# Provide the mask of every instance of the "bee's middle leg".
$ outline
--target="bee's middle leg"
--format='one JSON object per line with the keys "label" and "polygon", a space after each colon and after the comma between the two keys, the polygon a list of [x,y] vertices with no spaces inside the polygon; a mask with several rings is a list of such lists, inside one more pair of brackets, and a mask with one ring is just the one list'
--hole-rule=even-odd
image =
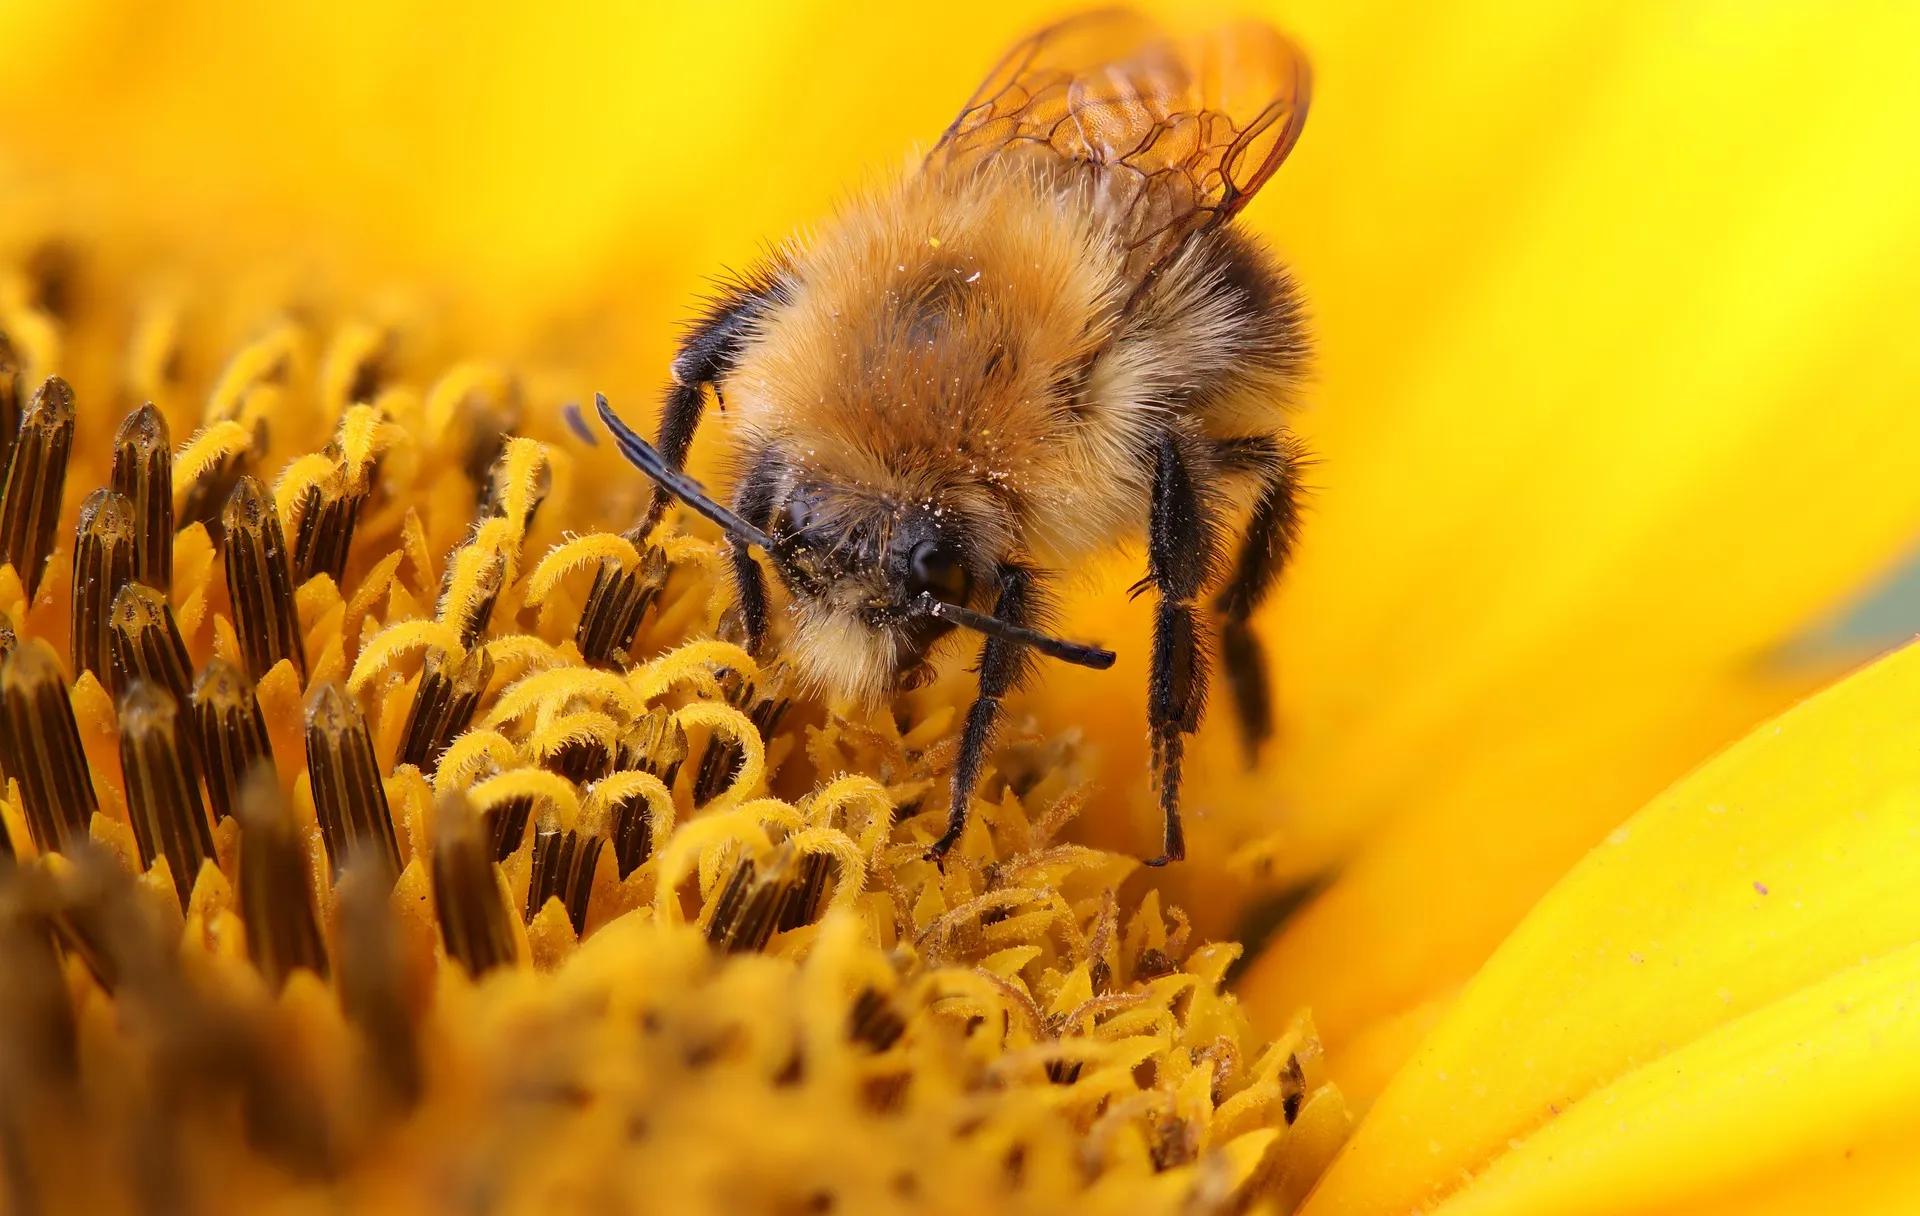
{"label": "bee's middle leg", "polygon": [[1163,432],[1157,447],[1148,534],[1149,582],[1158,590],[1148,700],[1152,760],[1164,822],[1163,854],[1146,864],[1159,866],[1184,857],[1184,837],[1178,801],[1185,736],[1196,730],[1204,708],[1208,671],[1206,646],[1196,602],[1218,549],[1211,464],[1189,458],[1179,434]]}

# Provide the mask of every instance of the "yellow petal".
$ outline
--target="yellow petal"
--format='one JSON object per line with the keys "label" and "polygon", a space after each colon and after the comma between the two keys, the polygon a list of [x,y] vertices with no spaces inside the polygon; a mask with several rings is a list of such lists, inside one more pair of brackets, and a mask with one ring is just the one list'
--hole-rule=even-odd
{"label": "yellow petal", "polygon": [[[1911,151],[1920,87],[1898,50],[1920,37],[1920,10],[1864,5],[1845,20],[1816,6],[1648,6],[1559,7],[1497,34],[1491,7],[1446,12],[1486,33],[1491,59],[1418,64],[1406,94],[1467,107],[1440,140],[1486,178],[1470,187],[1442,168],[1395,180],[1360,154],[1344,162],[1378,197],[1352,198],[1333,168],[1281,196],[1308,214],[1272,226],[1303,263],[1325,354],[1305,426],[1324,458],[1299,564],[1264,628],[1276,646],[1283,744],[1264,768],[1248,774],[1223,731],[1206,738],[1192,785],[1195,851],[1223,850],[1270,830],[1271,885],[1334,867],[1340,875],[1258,963],[1245,988],[1275,1023],[1310,1003],[1333,1049],[1464,979],[1584,848],[1670,781],[1825,675],[1770,666],[1766,657],[1902,552],[1920,525],[1920,484],[1905,471],[1920,454],[1920,351],[1900,331],[1904,300],[1920,288],[1920,158]],[[1299,166],[1308,171],[1353,88],[1327,78]],[[1125,782],[1140,718],[1131,704],[1105,733],[1111,781]],[[1489,94],[1542,115],[1503,123],[1475,109],[1466,84],[1481,72]],[[1368,251],[1349,225],[1384,234],[1405,264],[1350,273]],[[1313,223],[1338,224],[1348,261],[1330,266]],[[1502,164],[1482,146],[1525,122],[1527,137]],[[1062,703],[1112,705],[1077,674]],[[1386,131],[1355,126],[1353,140],[1379,149]],[[1550,66],[1559,77],[1523,94],[1519,83]],[[1189,906],[1218,884],[1203,864]],[[1319,217],[1321,190],[1351,217]],[[1315,48],[1333,74],[1340,44]]]}
{"label": "yellow petal", "polygon": [[1309,1213],[1401,1213],[1448,1197],[1464,1212],[1690,1210],[1757,1191],[1804,1166],[1840,1179],[1848,1150],[1880,1153],[1883,1137],[1920,1125],[1920,883],[1920,750],[1912,746],[1914,707],[1920,704],[1920,648],[1911,648],[1866,669],[1752,734],[1613,832],[1514,931],[1379,1100],[1308,1206]]}

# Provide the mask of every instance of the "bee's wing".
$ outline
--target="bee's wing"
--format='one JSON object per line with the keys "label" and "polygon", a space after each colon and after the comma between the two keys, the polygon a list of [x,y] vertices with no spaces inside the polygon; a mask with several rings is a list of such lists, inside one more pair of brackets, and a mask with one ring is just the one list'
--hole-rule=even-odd
{"label": "bee's wing", "polygon": [[1043,170],[1091,174],[1095,205],[1112,223],[1128,254],[1128,268],[1142,283],[1195,234],[1230,219],[1270,177],[1291,150],[1304,124],[1310,93],[1310,67],[1298,46],[1269,26],[1248,20],[1193,39],[1171,39],[1137,13],[1118,8],[1085,14],[1043,29],[1015,46],[987,77],[928,157],[929,170],[971,172],[990,160],[1015,157],[1034,161]]}

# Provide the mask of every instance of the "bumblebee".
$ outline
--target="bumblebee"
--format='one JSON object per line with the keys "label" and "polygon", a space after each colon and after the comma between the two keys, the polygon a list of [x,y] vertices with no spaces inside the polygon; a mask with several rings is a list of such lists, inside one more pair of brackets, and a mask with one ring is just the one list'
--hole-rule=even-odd
{"label": "bumblebee", "polygon": [[[1301,450],[1285,419],[1310,353],[1301,302],[1280,264],[1231,222],[1295,146],[1309,105],[1310,69],[1296,45],[1268,26],[1248,23],[1177,41],[1134,13],[1113,10],[1066,20],[1019,42],[992,71],[915,173],[848,206],[811,241],[785,246],[710,302],[679,345],[654,444],[638,436],[599,398],[598,411],[626,457],[657,484],[637,533],[649,532],[676,497],[724,530],[750,648],[766,646],[773,618],[763,560],[787,592],[785,654],[813,687],[875,699],[925,678],[937,643],[958,629],[981,635],[977,693],[961,729],[947,829],[928,851],[938,861],[958,839],[1007,697],[1026,677],[1036,654],[1103,669],[1114,653],[1047,634],[1048,586],[1059,571],[1144,535],[1147,571],[1132,593],[1156,595],[1148,711],[1153,776],[1165,822],[1162,864],[1185,854],[1178,803],[1183,746],[1204,713],[1216,615],[1221,658],[1243,735],[1251,749],[1271,732],[1268,674],[1249,620],[1280,575],[1296,539]],[[731,500],[720,503],[682,471],[709,391],[724,402]]]}

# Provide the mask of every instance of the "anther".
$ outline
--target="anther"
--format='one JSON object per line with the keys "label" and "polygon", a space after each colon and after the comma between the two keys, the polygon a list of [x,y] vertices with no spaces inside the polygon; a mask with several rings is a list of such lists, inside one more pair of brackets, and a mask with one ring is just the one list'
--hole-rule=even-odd
{"label": "anther", "polygon": [[[621,739],[620,769],[650,772],[670,788],[689,751],[687,736],[669,711],[658,707],[637,720]],[[642,795],[635,794],[614,805],[610,816],[618,876],[623,880],[649,857],[654,842],[651,806]]]}
{"label": "anther", "polygon": [[338,926],[337,984],[342,1012],[363,1038],[384,1097],[402,1112],[418,1102],[423,1084],[417,1029],[407,992],[405,962],[389,897],[394,874],[386,869],[387,859],[364,850],[348,861],[337,878]]}
{"label": "anther", "polygon": [[115,594],[108,612],[106,638],[107,686],[116,699],[123,697],[134,680],[143,679],[160,684],[183,706],[189,702],[192,668],[171,608],[163,593],[139,583],[128,583]]}
{"label": "anther", "polygon": [[[729,703],[743,710],[758,730],[763,740],[770,740],[789,706],[792,681],[789,669],[782,665],[774,665],[765,670],[757,683],[730,671],[722,678]],[[695,806],[702,806],[718,795],[732,780],[743,757],[739,744],[730,740],[709,740],[693,783],[692,798]]]}
{"label": "anther", "polygon": [[293,565],[296,582],[303,584],[317,574],[326,573],[338,584],[343,578],[353,535],[359,514],[369,495],[368,487],[355,480],[338,454],[337,444],[329,444],[328,452],[337,460],[335,471],[321,482],[307,490],[299,507],[297,532],[293,544]]}
{"label": "anther", "polygon": [[216,824],[233,813],[248,774],[258,766],[271,767],[270,745],[263,717],[250,682],[236,666],[216,656],[200,674],[193,687],[192,700],[195,731],[208,797]]}
{"label": "anther", "polygon": [[119,700],[120,754],[132,824],[143,867],[150,868],[159,856],[166,857],[182,911],[187,909],[194,884],[203,863],[214,857],[213,839],[201,795],[194,748],[189,742],[179,703],[165,686],[146,679],[134,679]]}
{"label": "anther", "polygon": [[226,578],[237,633],[249,675],[259,681],[281,659],[290,659],[298,673],[305,675],[305,661],[299,633],[290,564],[278,514],[261,484],[251,476],[238,479],[222,515],[226,541]]}
{"label": "anther", "polygon": [[424,773],[433,773],[448,745],[471,725],[479,700],[492,678],[494,663],[484,648],[474,648],[460,658],[452,658],[445,650],[435,647],[428,650],[423,660],[421,676],[403,734],[403,740],[397,763],[414,765]]}
{"label": "anther", "polygon": [[435,809],[436,839],[432,865],[432,883],[436,912],[446,953],[475,978],[514,961],[513,936],[508,910],[495,877],[494,859],[484,826],[463,793],[449,790],[438,798]]}
{"label": "anther", "polygon": [[20,429],[24,392],[24,383],[18,357],[10,340],[4,332],[0,332],[0,488],[4,487],[16,440]]}
{"label": "anther", "polygon": [[804,897],[805,879],[801,863],[805,860],[788,845],[780,845],[762,867],[749,857],[739,858],[713,909],[705,931],[709,943],[727,953],[755,952],[763,950],[777,930],[805,921],[793,904]]}
{"label": "anther", "polygon": [[166,420],[150,402],[128,415],[115,435],[111,487],[131,503],[136,525],[136,579],[162,591],[171,591],[174,526],[171,443]]}
{"label": "anther", "polygon": [[28,639],[15,646],[0,670],[0,769],[18,783],[30,834],[39,852],[65,851],[71,843],[85,840],[97,803],[68,694],[67,682],[51,647],[41,639]]}
{"label": "anther", "polygon": [[134,580],[137,563],[137,524],[132,506],[122,494],[103,487],[94,491],[83,503],[77,523],[70,614],[71,652],[74,672],[90,671],[104,681],[107,676],[107,622],[111,605],[119,591]]}
{"label": "anther", "polygon": [[322,978],[328,974],[328,962],[310,888],[309,868],[303,842],[270,767],[262,766],[245,775],[237,802],[242,831],[237,892],[251,960],[273,990],[278,991],[295,968],[305,968]]}
{"label": "anther", "polygon": [[37,591],[47,558],[53,550],[75,424],[73,392],[65,381],[56,376],[48,379],[34,394],[23,414],[0,498],[0,562],[13,564],[30,600]]}
{"label": "anther", "polygon": [[530,923],[549,898],[560,898],[576,935],[584,932],[594,873],[605,842],[599,834],[561,829],[558,822],[549,818],[537,823],[525,915],[525,920]]}
{"label": "anther", "polygon": [[586,663],[603,667],[621,665],[647,609],[655,602],[665,582],[667,565],[663,551],[649,547],[638,568],[628,572],[618,560],[603,560],[584,604],[574,639]]}
{"label": "anther", "polygon": [[358,848],[373,854],[390,866],[390,877],[399,875],[400,857],[390,812],[368,731],[360,710],[338,684],[322,684],[311,699],[306,716],[307,759],[317,817],[336,879],[340,874],[350,850]]}

